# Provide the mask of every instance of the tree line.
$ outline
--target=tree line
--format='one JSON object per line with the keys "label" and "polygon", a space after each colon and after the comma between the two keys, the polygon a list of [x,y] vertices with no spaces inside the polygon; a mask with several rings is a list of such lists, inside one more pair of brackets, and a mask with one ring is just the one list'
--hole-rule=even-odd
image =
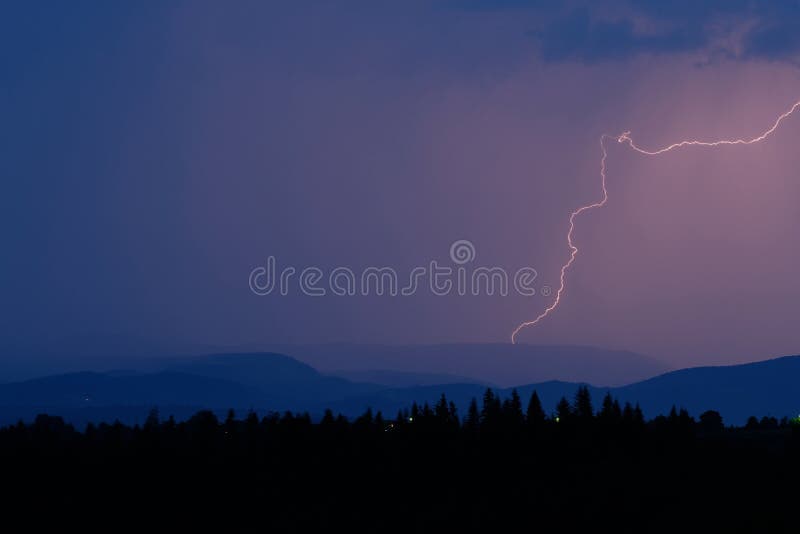
{"label": "tree line", "polygon": [[236,414],[232,411],[221,417],[206,409],[181,422],[154,409],[142,424],[100,423],[78,430],[54,414],[0,428],[0,456],[3,460],[3,483],[10,492],[6,509],[20,511],[33,503],[40,507],[29,517],[44,521],[55,517],[62,526],[73,516],[82,524],[102,511],[127,524],[141,519],[144,529],[170,521],[184,532],[189,526],[207,529],[217,521],[225,531],[320,529],[336,526],[353,530],[417,532],[509,528],[524,524],[533,531],[552,532],[593,528],[637,532],[673,532],[690,524],[696,530],[736,532],[795,531],[793,492],[783,490],[799,480],[800,428],[796,421],[753,417],[742,427],[726,427],[718,412],[706,411],[696,419],[681,407],[648,420],[637,405],[623,404],[607,394],[595,408],[588,389],[581,386],[572,399],[562,398],[548,414],[535,391],[524,401],[515,390],[505,399],[488,388],[480,401],[474,398],[463,415],[443,394],[435,404],[414,404],[390,417],[370,409],[353,419],[327,411],[317,420],[307,413]]}
{"label": "tree line", "polygon": [[[580,386],[571,402],[563,396],[548,415],[535,389],[525,404],[515,388],[506,400],[487,387],[480,403],[473,397],[463,418],[455,405],[444,393],[434,405],[413,403],[409,408],[401,409],[393,418],[386,418],[382,412],[367,408],[363,414],[355,418],[349,418],[328,409],[316,422],[308,412],[270,412],[261,417],[252,409],[240,420],[233,409],[221,420],[212,410],[201,410],[185,421],[179,423],[172,415],[163,420],[157,407],[153,408],[143,423],[130,426],[119,423],[89,423],[82,433],[88,440],[105,434],[127,436],[186,431],[193,435],[218,434],[231,437],[245,431],[309,431],[315,428],[323,431],[327,429],[394,432],[411,431],[461,431],[465,433],[494,433],[535,432],[600,429],[608,430],[685,429],[704,432],[719,432],[725,429],[722,416],[714,410],[708,410],[695,419],[686,409],[673,407],[667,415],[659,415],[647,422],[639,405],[627,402],[623,405],[609,393],[604,396],[599,409],[595,409],[588,387]],[[0,441],[21,432],[39,436],[82,434],[59,416],[41,414],[30,424],[22,422],[0,429]],[[800,423],[800,419],[751,416],[741,430],[774,430],[795,428]]]}

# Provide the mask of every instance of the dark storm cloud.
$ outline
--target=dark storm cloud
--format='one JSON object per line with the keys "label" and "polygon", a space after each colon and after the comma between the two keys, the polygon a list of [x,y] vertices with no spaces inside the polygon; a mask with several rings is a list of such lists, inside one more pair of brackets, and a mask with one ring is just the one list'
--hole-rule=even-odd
{"label": "dark storm cloud", "polygon": [[793,61],[800,51],[800,2],[734,1],[699,2],[689,0],[661,1],[569,2],[561,6],[536,0],[470,0],[459,4],[462,8],[477,11],[527,11],[531,17],[532,28],[528,33],[538,44],[541,57],[547,61],[575,60],[588,63],[629,58],[641,54],[701,53],[741,60],[779,60]]}
{"label": "dark storm cloud", "polygon": [[632,20],[623,20],[607,21],[599,20],[587,10],[581,9],[560,17],[540,31],[530,33],[540,44],[540,51],[543,59],[550,61],[569,59],[577,59],[589,62],[607,59],[616,59],[628,57],[640,53],[664,53],[689,51],[699,49],[707,44],[707,37],[695,24],[670,30],[663,33],[647,34],[637,34]]}
{"label": "dark storm cloud", "polygon": [[769,5],[769,16],[763,17],[760,24],[746,36],[745,47],[746,55],[751,57],[782,60],[783,59],[793,59],[800,50],[800,2],[777,2]]}

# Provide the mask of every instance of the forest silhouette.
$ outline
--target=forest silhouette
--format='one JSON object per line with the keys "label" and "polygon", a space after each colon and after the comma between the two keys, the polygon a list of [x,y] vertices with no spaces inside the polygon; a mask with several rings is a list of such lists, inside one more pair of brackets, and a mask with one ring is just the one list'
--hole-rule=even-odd
{"label": "forest silhouette", "polygon": [[156,408],[142,425],[90,424],[81,432],[57,416],[46,415],[0,429],[0,453],[5,460],[3,481],[10,494],[5,500],[7,510],[30,511],[29,526],[78,520],[87,527],[116,525],[167,528],[220,528],[226,531],[317,529],[339,527],[353,530],[414,532],[514,528],[537,532],[569,532],[587,529],[612,529],[616,532],[798,532],[795,515],[800,427],[797,420],[751,417],[744,427],[726,427],[719,413],[710,410],[695,418],[681,408],[647,421],[637,405],[621,404],[608,394],[595,409],[588,388],[580,387],[573,399],[562,398],[551,414],[543,407],[536,392],[523,401],[515,390],[504,400],[489,388],[462,416],[444,394],[434,406],[414,404],[391,417],[369,409],[353,420],[329,411],[314,421],[308,413],[229,414],[221,418],[211,411],[200,411],[184,422],[161,416]]}

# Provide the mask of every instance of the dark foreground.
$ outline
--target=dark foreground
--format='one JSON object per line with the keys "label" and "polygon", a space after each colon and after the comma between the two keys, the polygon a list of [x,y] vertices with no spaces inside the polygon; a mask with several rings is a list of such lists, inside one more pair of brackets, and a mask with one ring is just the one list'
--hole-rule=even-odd
{"label": "dark foreground", "polygon": [[636,409],[606,399],[600,412],[594,413],[587,395],[579,393],[572,405],[562,401],[553,417],[546,417],[534,398],[526,411],[516,396],[502,403],[489,393],[481,410],[476,404],[461,421],[446,400],[433,408],[415,408],[390,420],[368,413],[353,422],[328,414],[319,424],[302,415],[229,417],[221,422],[211,412],[201,412],[183,424],[152,415],[142,427],[103,424],[78,432],[58,418],[40,416],[34,424],[9,427],[0,431],[0,454],[3,458],[4,516],[20,518],[30,531],[47,524],[69,530],[163,530],[276,531],[344,527],[345,531],[415,531],[495,530],[506,528],[527,532],[800,532],[797,508],[800,483],[800,427],[789,421],[751,420],[745,428],[724,428],[715,413],[705,413],[698,422],[682,411],[647,422]]}

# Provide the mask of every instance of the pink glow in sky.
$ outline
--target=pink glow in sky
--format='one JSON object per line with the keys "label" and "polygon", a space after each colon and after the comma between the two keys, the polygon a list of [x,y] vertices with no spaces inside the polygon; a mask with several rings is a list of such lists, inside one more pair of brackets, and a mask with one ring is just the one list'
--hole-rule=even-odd
{"label": "pink glow in sky", "polygon": [[[66,17],[34,31],[3,32],[7,47],[28,54],[7,66],[0,111],[9,118],[4,175],[15,177],[4,207],[4,236],[13,252],[4,266],[5,307],[0,323],[4,340],[14,346],[112,334],[148,339],[170,346],[233,346],[251,343],[384,343],[507,342],[510,327],[535,317],[552,304],[552,296],[342,297],[256,297],[247,289],[248,273],[272,254],[281,265],[332,267],[391,266],[402,273],[432,260],[447,261],[450,244],[462,238],[474,243],[480,265],[537,269],[537,283],[558,287],[561,269],[571,255],[566,240],[570,212],[601,199],[599,136],[629,131],[637,146],[650,150],[684,139],[750,138],[761,134],[800,97],[793,18],[776,5],[694,7],[617,3],[600,15],[579,1],[540,9],[482,0],[463,8],[412,2],[393,7],[356,3],[348,10],[301,2],[280,8],[257,3],[224,10],[216,3],[156,8],[147,16],[133,16],[119,6],[94,17]],[[579,214],[572,239],[581,252],[567,272],[567,286],[556,314],[518,334],[519,343],[582,344],[643,352],[675,366],[757,360],[800,351],[800,333],[794,323],[800,256],[795,230],[800,222],[800,154],[796,149],[800,123],[793,115],[763,143],[720,148],[686,147],[649,158],[624,143],[607,143],[607,205]]]}
{"label": "pink glow in sky", "polygon": [[600,142],[602,155],[600,161],[600,181],[602,196],[598,201],[578,207],[570,214],[567,235],[567,241],[570,251],[570,256],[566,263],[561,267],[559,275],[559,283],[553,302],[548,307],[532,320],[521,323],[514,329],[511,335],[511,342],[516,343],[516,337],[522,329],[535,326],[557,308],[561,301],[562,296],[566,288],[566,272],[576,259],[579,250],[573,241],[573,234],[575,230],[575,221],[578,216],[587,211],[605,206],[608,200],[606,165],[608,154],[606,143],[610,141],[627,144],[633,150],[640,154],[647,156],[658,156],[676,150],[689,147],[716,148],[736,146],[747,146],[762,142],[772,135],[778,128],[782,122],[794,114],[800,105],[799,100],[776,118],[770,127],[760,134],[748,138],[738,137],[715,140],[684,139],[661,148],[649,150],[637,146],[631,136],[631,132],[627,131],[617,136],[601,135]]}

